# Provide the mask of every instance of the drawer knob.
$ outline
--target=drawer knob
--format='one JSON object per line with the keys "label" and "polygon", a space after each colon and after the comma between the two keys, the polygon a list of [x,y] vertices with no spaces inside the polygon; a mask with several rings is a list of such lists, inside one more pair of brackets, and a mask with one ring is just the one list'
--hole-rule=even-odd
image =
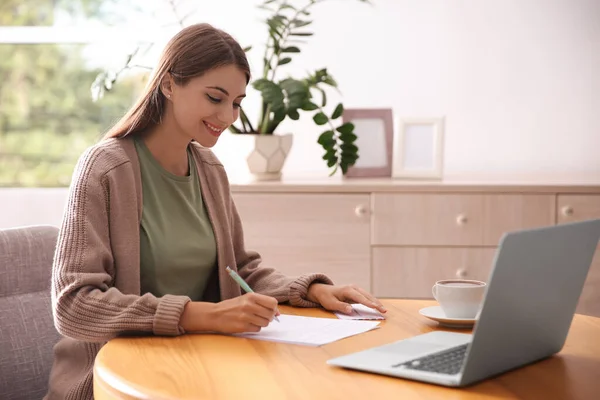
{"label": "drawer knob", "polygon": [[468,220],[466,215],[462,214],[459,214],[456,219],[456,223],[459,225],[463,225],[466,224],[467,220]]}
{"label": "drawer knob", "polygon": [[462,278],[466,277],[467,273],[466,269],[458,269],[456,272],[456,277],[458,278]]}
{"label": "drawer knob", "polygon": [[573,209],[572,207],[567,205],[567,206],[562,207],[562,214],[565,216],[571,216],[573,213]]}
{"label": "drawer knob", "polygon": [[363,205],[359,205],[357,206],[356,206],[354,211],[356,216],[360,217],[365,215],[367,211],[365,206]]}

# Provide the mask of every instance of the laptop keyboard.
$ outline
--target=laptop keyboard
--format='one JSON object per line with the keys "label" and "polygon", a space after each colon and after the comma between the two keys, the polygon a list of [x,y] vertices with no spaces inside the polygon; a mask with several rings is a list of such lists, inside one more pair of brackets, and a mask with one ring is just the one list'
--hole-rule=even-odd
{"label": "laptop keyboard", "polygon": [[460,371],[465,357],[468,344],[466,344],[416,359],[394,365],[391,367],[404,368],[453,375],[459,373]]}

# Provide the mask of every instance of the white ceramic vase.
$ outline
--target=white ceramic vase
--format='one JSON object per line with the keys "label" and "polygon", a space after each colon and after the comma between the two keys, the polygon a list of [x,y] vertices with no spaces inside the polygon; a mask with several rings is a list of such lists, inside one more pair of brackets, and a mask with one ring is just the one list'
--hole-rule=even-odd
{"label": "white ceramic vase", "polygon": [[256,134],[254,138],[255,144],[253,149],[247,158],[247,164],[251,173],[256,180],[264,181],[267,180],[277,180],[281,179],[281,170],[284,165],[291,148],[293,141],[293,134],[287,134],[280,135],[274,134]]}

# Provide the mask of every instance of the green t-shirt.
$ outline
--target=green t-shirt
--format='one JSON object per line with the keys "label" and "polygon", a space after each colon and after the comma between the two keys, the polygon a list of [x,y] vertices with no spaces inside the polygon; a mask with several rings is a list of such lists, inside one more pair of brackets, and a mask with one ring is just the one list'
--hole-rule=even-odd
{"label": "green t-shirt", "polygon": [[196,166],[192,153],[188,150],[189,176],[177,176],[164,169],[155,158],[141,139],[136,139],[135,144],[140,163],[143,195],[143,209],[140,230],[140,262],[141,294],[149,292],[158,297],[168,294],[189,296],[194,301],[199,301],[203,296],[209,276],[216,266],[217,254],[215,236],[202,197]]}

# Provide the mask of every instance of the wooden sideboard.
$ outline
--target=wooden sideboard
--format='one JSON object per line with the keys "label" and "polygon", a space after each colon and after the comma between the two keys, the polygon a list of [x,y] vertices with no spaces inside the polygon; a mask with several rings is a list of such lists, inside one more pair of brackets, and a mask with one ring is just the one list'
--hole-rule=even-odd
{"label": "wooden sideboard", "polygon": [[[431,287],[436,280],[457,277],[470,279],[487,280],[500,237],[508,231],[545,226],[600,217],[600,175],[595,179],[556,178],[552,180],[539,178],[507,180],[482,179],[478,181],[455,180],[435,181],[404,181],[388,179],[334,179],[318,181],[296,181],[232,183],[231,189],[243,222],[247,247],[260,252],[265,263],[292,275],[310,272],[324,272],[339,284],[355,283],[369,290],[377,296],[391,298],[431,298]],[[578,308],[578,313],[600,316],[600,249],[599,245]]]}

